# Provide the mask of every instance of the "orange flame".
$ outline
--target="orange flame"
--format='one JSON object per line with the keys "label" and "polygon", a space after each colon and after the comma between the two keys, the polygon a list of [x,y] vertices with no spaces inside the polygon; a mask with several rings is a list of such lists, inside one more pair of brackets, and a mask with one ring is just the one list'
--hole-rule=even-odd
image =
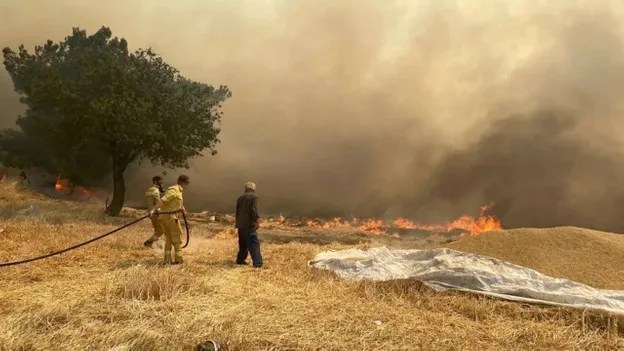
{"label": "orange flame", "polygon": [[360,228],[361,230],[374,234],[380,235],[386,233],[384,232],[386,231],[382,230],[383,221],[374,219],[367,219]]}
{"label": "orange flame", "polygon": [[413,229],[417,227],[417,225],[411,221],[407,219],[403,218],[397,218],[393,223],[395,227],[407,229]]}
{"label": "orange flame", "polygon": [[445,231],[460,230],[471,235],[475,235],[483,232],[501,230],[503,228],[499,220],[493,216],[484,214],[495,204],[491,203],[481,207],[481,212],[479,217],[477,218],[467,215],[463,215],[449,223],[444,225],[424,225],[415,223],[404,218],[399,218],[393,222],[394,226],[398,228],[409,229],[415,229],[429,231]]}
{"label": "orange flame", "polygon": [[[468,215],[463,215],[456,219],[446,224],[435,224],[429,225],[416,223],[404,218],[398,218],[392,222],[392,225],[385,225],[384,221],[375,219],[359,219],[354,217],[349,221],[339,217],[334,218],[328,221],[322,221],[318,219],[309,219],[305,221],[305,225],[310,228],[322,229],[326,230],[336,228],[353,227],[369,233],[378,235],[387,234],[396,238],[400,238],[399,234],[395,232],[386,232],[391,227],[397,228],[410,229],[439,232],[446,232],[458,230],[466,234],[474,235],[484,232],[504,229],[497,217],[485,214],[495,203],[491,203],[487,205],[482,206],[480,216],[476,218]],[[278,223],[283,224],[287,223],[286,219],[281,213],[277,220]]]}
{"label": "orange flame", "polygon": [[68,191],[69,187],[69,183],[68,179],[64,178],[61,176],[59,176],[55,184],[55,190],[59,192],[64,192]]}
{"label": "orange flame", "polygon": [[312,220],[308,220],[306,223],[307,226],[313,228],[319,228],[322,226],[316,221]]}
{"label": "orange flame", "polygon": [[336,217],[330,221],[323,224],[322,228],[325,229],[336,228],[340,227],[344,227],[349,226],[349,223],[345,221],[341,218],[340,217]]}
{"label": "orange flame", "polygon": [[[57,192],[61,192],[67,195],[71,194],[72,188],[69,179],[59,176],[55,184],[55,189]],[[73,186],[73,192],[77,193],[81,198],[86,199],[90,199],[94,195],[92,192],[81,186]]]}
{"label": "orange flame", "polygon": [[473,235],[484,232],[500,230],[503,228],[500,222],[496,217],[489,215],[484,214],[495,204],[493,202],[489,204],[481,207],[481,212],[479,217],[475,219],[475,218],[465,215],[452,222],[450,226],[453,229],[458,229],[463,230],[467,232],[471,235]]}

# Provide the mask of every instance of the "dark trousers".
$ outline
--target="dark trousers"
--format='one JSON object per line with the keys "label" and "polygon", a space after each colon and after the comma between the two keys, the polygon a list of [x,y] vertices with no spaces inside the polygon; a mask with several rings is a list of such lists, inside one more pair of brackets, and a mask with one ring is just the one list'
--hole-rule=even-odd
{"label": "dark trousers", "polygon": [[253,267],[262,267],[263,262],[260,250],[260,244],[257,233],[253,230],[244,230],[238,229],[238,237],[239,249],[236,262],[238,264],[244,264],[244,263],[250,253],[253,263]]}

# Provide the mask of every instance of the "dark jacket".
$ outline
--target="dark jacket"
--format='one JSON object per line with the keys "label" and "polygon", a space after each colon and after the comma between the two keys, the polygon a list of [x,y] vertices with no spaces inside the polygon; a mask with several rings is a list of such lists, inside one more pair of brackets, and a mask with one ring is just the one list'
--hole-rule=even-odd
{"label": "dark jacket", "polygon": [[258,210],[258,199],[255,193],[247,192],[239,197],[237,200],[236,211],[236,228],[243,230],[249,230],[254,231],[254,225],[259,218],[260,218]]}

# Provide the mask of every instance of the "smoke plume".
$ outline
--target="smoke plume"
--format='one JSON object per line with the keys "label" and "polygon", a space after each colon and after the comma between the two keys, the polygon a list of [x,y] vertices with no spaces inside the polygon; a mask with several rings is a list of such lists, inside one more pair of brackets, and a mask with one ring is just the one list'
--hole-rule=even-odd
{"label": "smoke plume", "polygon": [[[262,212],[296,215],[406,217],[421,221],[444,221],[462,213],[478,214],[479,206],[493,200],[504,227],[575,225],[622,231],[618,211],[624,200],[619,174],[623,172],[620,92],[624,91],[623,4],[606,1],[475,2],[471,1],[310,1],[306,0],[244,1],[110,1],[100,4],[60,0],[53,3],[44,1],[14,2],[2,6],[0,41],[6,46],[41,44],[47,39],[61,40],[75,25],[92,32],[104,24],[135,47],[152,47],[188,78],[214,84],[228,84],[234,95],[226,104],[218,155],[193,160],[191,170],[168,171],[166,179],[172,183],[179,172],[187,172],[193,180],[186,198],[190,208],[231,212],[235,198],[248,179],[257,182]],[[150,165],[136,165],[129,174],[130,200],[141,201],[142,190],[161,169]],[[13,103],[4,104],[0,115],[3,125],[11,125],[19,108],[15,94]],[[0,77],[0,98],[5,99],[8,81]]]}

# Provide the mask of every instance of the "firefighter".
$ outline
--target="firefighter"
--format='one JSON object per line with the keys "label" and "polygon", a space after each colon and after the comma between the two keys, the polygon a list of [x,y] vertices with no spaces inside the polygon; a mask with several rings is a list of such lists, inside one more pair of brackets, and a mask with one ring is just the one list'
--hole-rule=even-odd
{"label": "firefighter", "polygon": [[[157,201],[163,196],[164,192],[162,183],[162,179],[159,175],[152,178],[152,186],[148,188],[145,194],[147,202],[147,206],[148,210],[154,207]],[[152,236],[148,240],[144,242],[144,247],[151,248],[153,243],[159,240],[160,237],[164,232],[162,224],[157,216],[150,216],[150,218],[154,231]]]}
{"label": "firefighter", "polygon": [[[164,257],[164,263],[167,264],[171,263],[175,264],[179,264],[183,262],[180,251],[182,232],[177,212],[173,214],[160,214],[159,219],[163,226],[165,238]],[[185,211],[183,204],[183,191],[190,183],[188,175],[180,175],[177,180],[177,184],[168,188],[165,193],[149,211],[151,217],[159,210],[163,212],[174,211]],[[173,246],[174,258],[173,263],[171,260]]]}

